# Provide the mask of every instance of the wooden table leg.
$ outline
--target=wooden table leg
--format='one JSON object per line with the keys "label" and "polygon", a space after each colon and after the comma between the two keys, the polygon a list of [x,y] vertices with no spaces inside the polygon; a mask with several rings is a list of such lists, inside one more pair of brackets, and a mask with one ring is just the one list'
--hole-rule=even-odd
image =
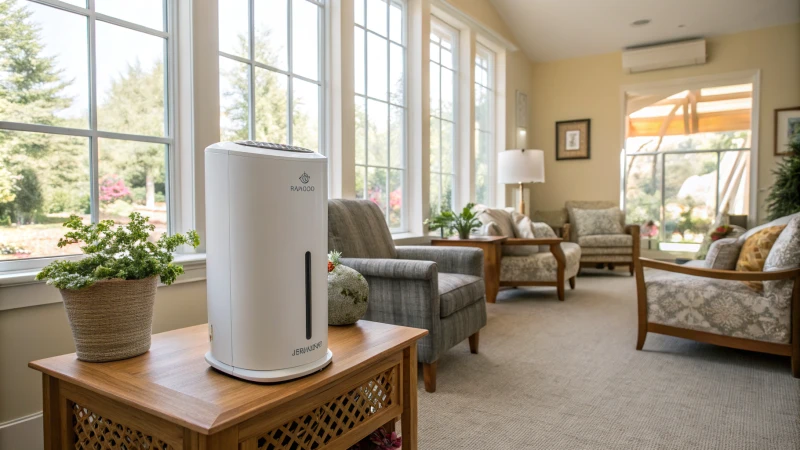
{"label": "wooden table leg", "polygon": [[486,300],[490,303],[495,303],[499,288],[499,274],[500,270],[499,259],[500,244],[490,244],[484,248],[484,279],[486,287]]}
{"label": "wooden table leg", "polygon": [[58,379],[51,377],[46,374],[42,374],[43,388],[43,418],[44,448],[48,450],[60,450],[66,446],[62,444],[61,415],[59,383]]}
{"label": "wooden table leg", "polygon": [[403,350],[402,378],[403,382],[402,392],[403,398],[403,410],[401,418],[402,446],[404,450],[417,450],[417,429],[418,425],[417,408],[417,380],[418,376],[417,371],[417,348],[416,343],[412,343],[411,345]]}

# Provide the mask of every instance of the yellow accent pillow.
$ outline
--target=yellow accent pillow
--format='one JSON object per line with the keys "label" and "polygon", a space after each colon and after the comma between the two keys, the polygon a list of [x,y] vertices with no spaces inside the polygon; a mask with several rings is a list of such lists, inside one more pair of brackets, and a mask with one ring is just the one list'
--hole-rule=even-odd
{"label": "yellow accent pillow", "polygon": [[[761,272],[771,249],[786,225],[767,227],[747,238],[741,249],[735,270],[745,272]],[[763,291],[763,283],[759,281],[743,282],[751,288],[758,291]]]}

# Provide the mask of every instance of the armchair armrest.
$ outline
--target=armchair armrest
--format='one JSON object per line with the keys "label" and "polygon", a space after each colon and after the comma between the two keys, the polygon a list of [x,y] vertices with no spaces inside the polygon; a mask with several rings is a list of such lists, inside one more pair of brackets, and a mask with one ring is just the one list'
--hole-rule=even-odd
{"label": "armchair armrest", "polygon": [[564,223],[563,227],[562,228],[562,238],[566,241],[571,241],[570,236],[571,231],[571,227],[570,223]]}
{"label": "armchair armrest", "polygon": [[629,224],[625,225],[624,230],[625,234],[630,234],[635,237],[635,238],[640,236],[640,225],[632,224]]}
{"label": "armchair armrest", "polygon": [[341,263],[357,271],[366,277],[374,277],[395,279],[418,280],[432,280],[438,273],[436,263],[429,261],[417,261],[411,260],[387,259],[346,258],[341,258]]}
{"label": "armchair armrest", "polygon": [[535,238],[531,239],[521,238],[511,238],[504,240],[502,245],[552,245],[550,246],[559,244],[565,240],[562,238]]}
{"label": "armchair armrest", "polygon": [[456,273],[483,277],[483,251],[477,248],[459,247],[408,246],[399,246],[395,248],[399,260],[421,261],[432,262],[436,263],[439,272],[450,273]]}
{"label": "armchair armrest", "polygon": [[654,260],[646,258],[639,258],[639,262],[642,267],[649,267],[655,269],[695,276],[715,279],[739,281],[769,281],[782,280],[800,277],[800,268],[766,272],[744,272],[692,267]]}

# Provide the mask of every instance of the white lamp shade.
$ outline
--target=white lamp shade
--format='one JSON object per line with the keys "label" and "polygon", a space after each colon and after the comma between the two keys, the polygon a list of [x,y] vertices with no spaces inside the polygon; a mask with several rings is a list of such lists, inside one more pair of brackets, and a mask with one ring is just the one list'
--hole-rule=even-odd
{"label": "white lamp shade", "polygon": [[520,149],[512,149],[498,153],[498,183],[503,184],[532,183],[541,183],[545,182],[544,164],[544,153],[542,150]]}

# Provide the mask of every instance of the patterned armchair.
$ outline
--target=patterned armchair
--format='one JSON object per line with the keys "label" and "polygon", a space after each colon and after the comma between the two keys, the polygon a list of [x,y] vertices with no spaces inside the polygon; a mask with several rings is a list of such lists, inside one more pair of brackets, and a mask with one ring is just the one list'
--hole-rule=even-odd
{"label": "patterned armchair", "polygon": [[440,355],[468,338],[471,352],[478,353],[479,331],[487,322],[483,273],[483,254],[480,249],[424,246],[395,246],[382,212],[373,202],[366,200],[328,200],[328,249],[342,252],[341,263],[361,273],[369,283],[369,304],[365,319],[380,322],[425,329],[430,333],[418,342],[418,360],[423,363],[425,391],[434,392],[436,387],[436,367]]}
{"label": "patterned armchair", "polygon": [[576,243],[581,247],[580,267],[594,267],[607,265],[612,271],[615,266],[629,266],[631,276],[634,275],[634,262],[639,259],[640,249],[640,229],[638,225],[626,225],[624,212],[619,211],[619,228],[612,233],[595,234],[582,233],[581,218],[581,212],[575,210],[606,210],[612,208],[618,209],[617,205],[612,202],[602,201],[568,201],[565,206],[569,222],[565,224],[563,234],[565,240]]}
{"label": "patterned armchair", "polygon": [[500,286],[512,287],[525,286],[555,286],[559,300],[565,300],[565,281],[569,282],[571,289],[575,289],[575,278],[579,270],[579,262],[581,255],[581,249],[577,244],[566,242],[556,236],[555,232],[545,223],[533,222],[527,217],[512,210],[492,209],[480,205],[475,207],[479,212],[478,217],[483,224],[479,234],[494,236],[504,236],[509,238],[502,243],[502,255],[500,261]]}
{"label": "patterned armchair", "polygon": [[[800,213],[754,229],[739,238],[722,239],[713,243],[705,261],[692,261],[684,266],[641,258],[636,268],[638,297],[638,330],[637,351],[642,349],[648,332],[675,336],[718,345],[791,357],[791,368],[793,377],[800,378]],[[737,261],[741,264],[740,251],[748,238],[762,229],[785,225],[766,256],[762,271],[736,271]],[[644,268],[658,269],[645,274]]]}

